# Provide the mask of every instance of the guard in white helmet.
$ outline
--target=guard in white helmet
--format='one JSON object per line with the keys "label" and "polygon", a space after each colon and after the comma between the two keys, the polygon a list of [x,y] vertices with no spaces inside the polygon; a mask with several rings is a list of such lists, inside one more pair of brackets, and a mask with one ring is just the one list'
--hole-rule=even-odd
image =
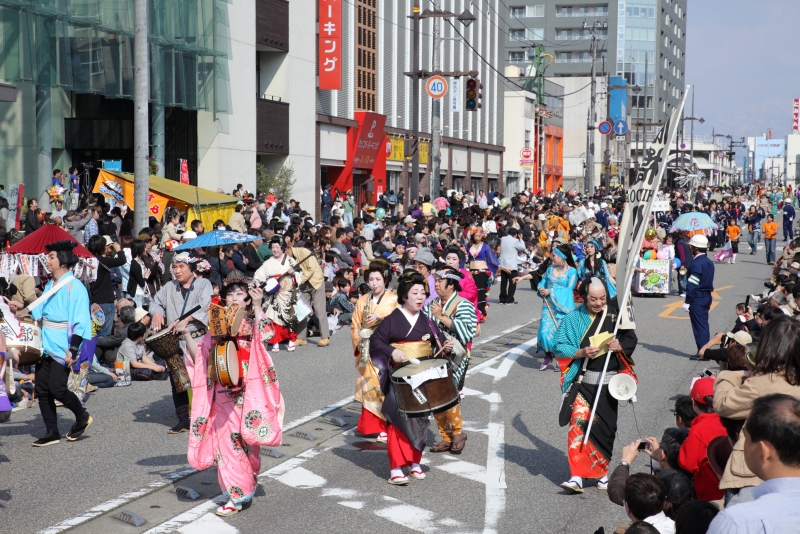
{"label": "guard in white helmet", "polygon": [[[706,252],[708,248],[708,239],[702,235],[694,235],[689,242],[689,247],[693,259],[688,269],[687,276],[688,276],[685,303],[683,307],[689,312],[692,328],[698,351],[708,342],[710,338],[708,316],[712,301],[711,294],[714,290],[713,284],[715,268],[713,262],[707,257]],[[700,359],[696,352],[690,359],[694,360]]]}

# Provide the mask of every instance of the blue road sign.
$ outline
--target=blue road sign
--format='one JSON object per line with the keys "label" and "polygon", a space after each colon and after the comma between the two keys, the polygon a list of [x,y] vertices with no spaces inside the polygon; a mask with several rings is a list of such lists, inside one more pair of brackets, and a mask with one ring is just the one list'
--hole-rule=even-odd
{"label": "blue road sign", "polygon": [[624,135],[628,130],[628,126],[626,122],[624,121],[619,121],[615,123],[613,127],[614,131],[617,135]]}
{"label": "blue road sign", "polygon": [[605,135],[609,134],[612,130],[613,127],[611,123],[607,121],[602,121],[604,122],[599,123],[597,128],[600,133],[604,135]]}

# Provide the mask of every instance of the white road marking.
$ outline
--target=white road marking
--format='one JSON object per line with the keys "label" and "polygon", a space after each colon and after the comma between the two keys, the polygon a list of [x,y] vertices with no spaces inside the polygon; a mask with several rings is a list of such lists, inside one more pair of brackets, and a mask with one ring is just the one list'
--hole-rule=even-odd
{"label": "white road marking", "polygon": [[284,433],[318,417],[325,415],[354,401],[354,397],[350,396],[335,403],[325,407],[293,421],[284,426],[282,430]]}
{"label": "white road marking", "polygon": [[[144,534],[169,534],[178,531],[185,526],[192,524],[208,512],[212,510],[217,506],[225,503],[228,500],[221,494],[211,500],[201,503],[193,508],[145,532]],[[259,478],[265,477],[273,478],[277,478],[298,467],[303,463],[323,452],[331,449],[328,448],[321,450],[310,449],[300,454],[296,457],[288,460],[260,474]]]}
{"label": "white road marking", "polygon": [[448,527],[459,526],[463,524],[451,518],[447,518],[437,521],[434,513],[428,510],[411,505],[405,504],[401,504],[373,511],[378,516],[410,529],[425,533],[434,533],[441,532],[448,529],[442,527]]}
{"label": "white road marking", "polygon": [[338,488],[324,488],[321,495],[323,497],[333,496],[331,497],[348,498],[353,498],[359,496],[360,494],[357,490]]}
{"label": "white road marking", "polygon": [[[96,506],[79,515],[72,517],[40,531],[38,534],[57,534],[89,521],[105,513],[125,505],[133,501],[156,491],[176,481],[186,477],[196,472],[194,468],[184,468],[167,474],[161,479],[155,481],[145,487],[138,490],[126,493]],[[355,398],[351,396],[336,403],[332,404],[289,423],[282,428],[285,433],[305,423],[335,410],[352,402]]]}
{"label": "white road marking", "polygon": [[487,401],[492,404],[503,402],[502,401],[500,394],[496,392],[492,393],[487,395],[482,395],[480,398]]}
{"label": "white road marking", "polygon": [[79,515],[42,530],[37,534],[56,534],[64,531],[91,520],[105,513],[135,500],[160,489],[178,480],[195,472],[196,470],[192,468],[186,468],[167,474],[164,479],[157,480],[150,484],[146,487],[132,492],[126,493],[96,506]]}
{"label": "white road marking", "polygon": [[[484,534],[494,534],[498,532],[498,524],[500,517],[504,511],[506,502],[505,461],[504,423],[489,422],[489,441],[487,449],[486,480],[486,491],[485,514]],[[490,420],[502,419],[498,413],[500,404],[492,404],[490,410]]]}
{"label": "white road marking", "polygon": [[181,534],[237,534],[239,530],[227,523],[221,518],[212,513],[207,513],[194,522],[183,527],[177,531]]}
{"label": "white road marking", "polygon": [[326,479],[302,467],[297,467],[276,478],[276,480],[288,486],[301,489],[305,489],[318,488],[323,486],[327,483]]}
{"label": "white road marking", "polygon": [[486,467],[461,460],[455,460],[457,461],[447,463],[440,465],[436,465],[435,468],[445,471],[445,472],[485,484],[486,484],[486,476],[487,474]]}
{"label": "white road marking", "polygon": [[464,387],[461,392],[466,396],[471,396],[484,395],[484,393],[480,391],[465,387]]}
{"label": "white road marking", "polygon": [[[40,531],[38,534],[56,534],[92,520],[97,517],[156,491],[176,481],[186,477],[196,472],[194,468],[184,468],[168,474],[144,488],[123,494],[115,498],[100,504],[79,515],[72,517]],[[287,432],[305,423],[342,407],[354,401],[355,397],[351,396],[288,423],[284,426],[283,431]],[[188,522],[182,521],[170,530],[158,530],[185,516],[191,512],[202,514],[215,507],[215,503],[211,500],[201,504],[187,512],[179,515],[167,522],[148,530],[146,534],[154,534],[162,532],[171,532]],[[468,370],[467,377],[489,368],[524,345],[529,346],[533,342],[535,347],[535,338],[515,348],[504,352]],[[500,334],[478,341],[476,345],[488,342],[535,322],[538,317],[529,322],[506,329]],[[499,368],[486,373],[495,376],[495,380],[508,375],[498,376]],[[281,464],[274,469],[286,466],[296,457]],[[189,521],[195,521],[199,516],[194,515]],[[292,463],[286,471],[297,466]],[[267,475],[268,471],[259,475],[259,478]],[[480,391],[473,394],[482,394]]]}
{"label": "white road marking", "polygon": [[360,501],[341,501],[343,502],[338,502],[338,504],[351,508],[356,509],[362,509],[364,505],[364,503]]}

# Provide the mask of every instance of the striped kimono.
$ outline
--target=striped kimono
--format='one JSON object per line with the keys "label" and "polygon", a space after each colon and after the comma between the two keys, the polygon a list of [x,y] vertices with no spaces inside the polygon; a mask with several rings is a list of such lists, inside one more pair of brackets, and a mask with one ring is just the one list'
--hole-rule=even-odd
{"label": "striped kimono", "polygon": [[[441,297],[436,298],[431,302],[442,304],[444,314],[448,316],[452,321],[450,328],[446,329],[439,319],[435,318],[430,309],[430,304],[426,305],[423,312],[427,318],[434,322],[439,329],[453,336],[466,348],[475,335],[477,327],[477,318],[473,304],[454,293],[445,303],[441,303]],[[444,441],[451,442],[454,435],[462,433],[462,418],[460,404],[456,404],[455,406],[444,412],[434,415],[438,425],[440,433]],[[454,379],[459,389],[463,389],[463,381],[469,362],[470,354],[468,350],[460,365],[454,371]]]}

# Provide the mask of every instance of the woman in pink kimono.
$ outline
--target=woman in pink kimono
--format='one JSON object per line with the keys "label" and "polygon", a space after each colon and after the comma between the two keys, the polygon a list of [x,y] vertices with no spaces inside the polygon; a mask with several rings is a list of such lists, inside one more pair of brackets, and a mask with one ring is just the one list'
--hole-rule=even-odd
{"label": "woman in pink kimono", "polygon": [[186,331],[186,320],[175,324],[172,331],[182,335],[186,343],[185,361],[191,380],[193,391],[188,457],[190,465],[200,471],[217,464],[220,488],[229,501],[217,509],[217,515],[228,516],[241,511],[243,503],[249,503],[255,492],[260,466],[260,446],[274,446],[281,443],[284,407],[274,365],[265,347],[272,332],[262,308],[263,290],[259,288],[248,289],[247,280],[225,280],[224,293],[228,305],[235,303],[249,312],[233,338],[237,341],[243,387],[230,389],[211,379],[208,374],[209,354],[214,350],[215,340],[208,334],[197,344]]}

